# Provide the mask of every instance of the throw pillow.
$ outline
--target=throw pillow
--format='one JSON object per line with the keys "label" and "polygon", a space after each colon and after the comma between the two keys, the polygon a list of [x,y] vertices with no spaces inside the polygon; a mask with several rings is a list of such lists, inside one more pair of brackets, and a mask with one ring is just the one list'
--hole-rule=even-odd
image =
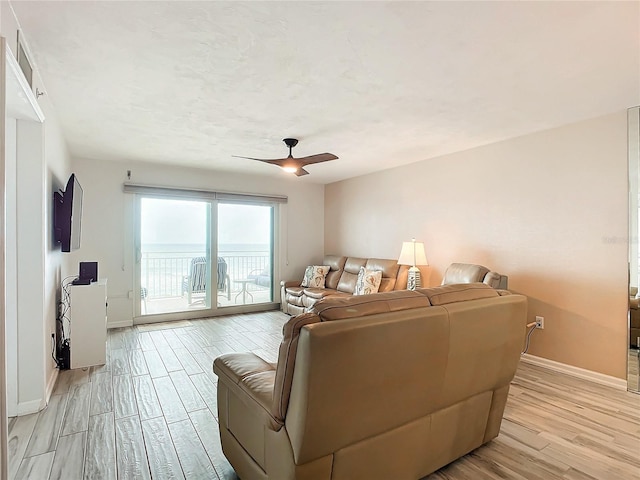
{"label": "throw pillow", "polygon": [[325,278],[328,273],[330,269],[330,266],[308,266],[305,271],[304,277],[301,286],[306,287],[325,288]]}
{"label": "throw pillow", "polygon": [[364,267],[361,267],[359,272],[354,291],[354,295],[363,295],[377,293],[381,283],[382,275],[382,271],[376,270],[369,270]]}

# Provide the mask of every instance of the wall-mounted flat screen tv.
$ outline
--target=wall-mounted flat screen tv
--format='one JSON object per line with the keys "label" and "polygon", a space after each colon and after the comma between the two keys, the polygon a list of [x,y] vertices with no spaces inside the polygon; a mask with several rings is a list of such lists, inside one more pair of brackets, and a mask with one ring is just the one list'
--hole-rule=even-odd
{"label": "wall-mounted flat screen tv", "polygon": [[72,174],[67,182],[65,190],[54,193],[54,235],[56,242],[60,243],[62,252],[69,252],[80,248],[83,190],[75,174]]}

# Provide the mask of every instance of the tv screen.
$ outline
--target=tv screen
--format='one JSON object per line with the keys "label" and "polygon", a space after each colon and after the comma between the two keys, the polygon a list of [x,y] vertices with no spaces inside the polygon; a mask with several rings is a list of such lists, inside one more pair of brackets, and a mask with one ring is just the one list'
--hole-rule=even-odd
{"label": "tv screen", "polygon": [[55,209],[54,212],[54,224],[55,240],[60,243],[62,252],[69,252],[80,248],[82,207],[83,190],[75,175],[76,174],[72,174],[67,183],[64,192],[54,194]]}

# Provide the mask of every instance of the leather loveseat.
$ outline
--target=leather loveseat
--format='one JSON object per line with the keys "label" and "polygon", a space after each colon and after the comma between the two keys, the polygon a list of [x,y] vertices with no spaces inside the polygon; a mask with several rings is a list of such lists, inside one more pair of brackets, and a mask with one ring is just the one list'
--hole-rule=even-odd
{"label": "leather loveseat", "polygon": [[[330,270],[325,279],[325,288],[309,287],[302,287],[300,281],[281,281],[281,310],[291,315],[296,315],[308,311],[317,302],[330,295],[345,296],[353,295],[359,271],[362,266],[370,270],[382,270],[382,278],[378,292],[384,292],[406,288],[406,279],[407,269],[398,265],[396,260],[369,258],[348,257],[333,255],[325,255],[322,265],[329,266]],[[398,278],[404,276],[404,280]]]}
{"label": "leather loveseat", "polygon": [[517,368],[526,328],[526,298],[477,283],[346,297],[329,297],[314,305],[311,312],[294,316],[284,326],[277,364],[271,364],[252,353],[234,353],[215,358],[214,371],[218,376],[218,417],[223,452],[242,480],[268,479],[287,480],[420,479],[498,436],[510,384]]}

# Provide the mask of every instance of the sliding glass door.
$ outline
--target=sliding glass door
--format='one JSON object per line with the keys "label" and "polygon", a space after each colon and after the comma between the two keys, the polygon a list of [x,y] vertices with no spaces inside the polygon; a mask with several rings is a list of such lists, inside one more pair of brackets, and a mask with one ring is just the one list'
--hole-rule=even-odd
{"label": "sliding glass door", "polygon": [[270,205],[261,205],[220,202],[218,206],[218,233],[217,237],[218,265],[218,298],[222,305],[240,305],[273,302],[273,231],[274,207]]}
{"label": "sliding glass door", "polygon": [[211,209],[211,202],[180,199],[142,197],[140,201],[140,315],[161,314],[207,309],[211,309],[211,257],[210,253]]}
{"label": "sliding glass door", "polygon": [[254,305],[274,303],[274,248],[276,213],[276,205],[272,203],[209,199],[200,197],[137,195],[137,220],[136,251],[137,255],[136,316],[146,318],[139,323],[201,317],[227,309],[231,313],[247,311]]}

